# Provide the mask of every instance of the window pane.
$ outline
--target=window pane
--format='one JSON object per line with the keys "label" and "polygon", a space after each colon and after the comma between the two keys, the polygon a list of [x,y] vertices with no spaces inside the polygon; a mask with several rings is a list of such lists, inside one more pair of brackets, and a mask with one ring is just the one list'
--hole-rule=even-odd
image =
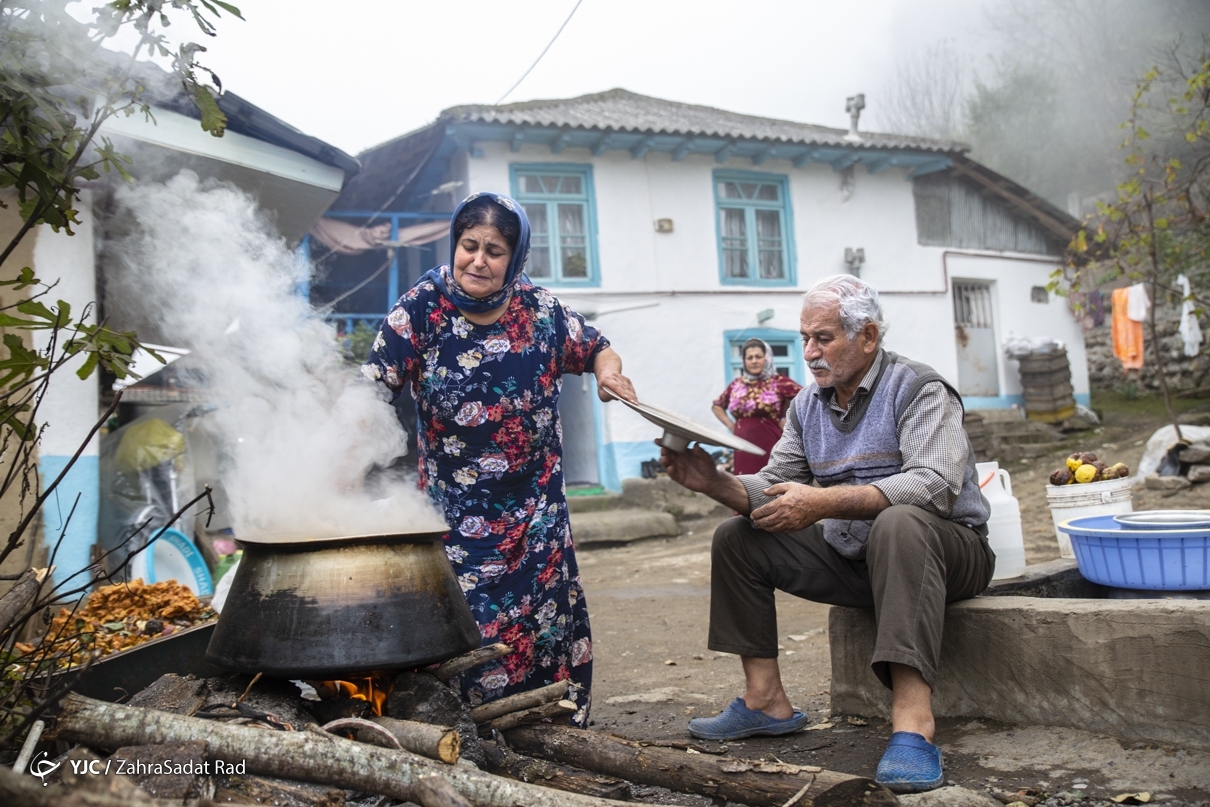
{"label": "window pane", "polygon": [[783,257],[780,250],[776,251],[762,250],[759,252],[760,268],[760,277],[763,279],[780,279],[784,278]]}
{"label": "window pane", "polygon": [[[772,210],[755,210],[757,233],[758,238],[764,241],[775,242],[776,246],[780,248],[781,238],[781,220],[780,211]],[[761,243],[761,248],[771,248],[774,244]]]}
{"label": "window pane", "polygon": [[559,226],[560,236],[572,235],[583,236],[585,231],[584,224],[584,208],[582,204],[568,203],[558,204]]}
{"label": "window pane", "polygon": [[721,208],[720,213],[723,236],[722,241],[725,277],[744,278],[749,277],[748,260],[748,241],[746,235],[746,219],[744,210]]}
{"label": "window pane", "polygon": [[740,188],[743,198],[748,199],[753,199],[756,195],[757,183],[740,183]]}
{"label": "window pane", "polygon": [[737,199],[742,198],[737,184],[732,182],[719,182],[719,197],[730,199]]}
{"label": "window pane", "polygon": [[561,193],[568,194],[578,195],[582,193],[582,181],[580,176],[566,176],[562,178]]}
{"label": "window pane", "polygon": [[760,184],[756,198],[761,200],[774,201],[780,201],[779,187],[774,184]]}
{"label": "window pane", "polygon": [[527,204],[522,206],[531,224],[531,250],[529,259],[525,270],[530,277],[537,278],[550,278],[551,274],[548,227],[547,208],[545,204]]}
{"label": "window pane", "polygon": [[560,177],[556,176],[542,176],[543,190],[547,193],[557,193]]}
{"label": "window pane", "polygon": [[537,176],[529,175],[524,175],[519,178],[519,183],[523,193],[541,193],[542,191],[540,180]]}
{"label": "window pane", "polygon": [[587,252],[586,247],[584,206],[579,204],[558,204],[561,267],[563,278],[588,278]]}
{"label": "window pane", "polygon": [[785,344],[772,344],[771,346],[773,357],[789,357],[789,346]]}

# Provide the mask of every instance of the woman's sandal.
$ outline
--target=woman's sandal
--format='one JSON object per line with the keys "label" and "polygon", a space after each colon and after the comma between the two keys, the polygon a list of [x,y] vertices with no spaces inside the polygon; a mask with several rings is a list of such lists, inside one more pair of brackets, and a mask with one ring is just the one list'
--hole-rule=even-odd
{"label": "woman's sandal", "polygon": [[918,733],[894,732],[877,768],[874,780],[896,793],[912,793],[928,791],[941,786],[944,780],[941,750]]}
{"label": "woman's sandal", "polygon": [[742,697],[737,697],[724,711],[715,717],[692,719],[689,723],[689,733],[698,739],[715,740],[732,740],[755,736],[778,736],[791,734],[800,730],[808,724],[809,719],[801,710],[795,710],[790,718],[776,719],[762,712],[748,709]]}

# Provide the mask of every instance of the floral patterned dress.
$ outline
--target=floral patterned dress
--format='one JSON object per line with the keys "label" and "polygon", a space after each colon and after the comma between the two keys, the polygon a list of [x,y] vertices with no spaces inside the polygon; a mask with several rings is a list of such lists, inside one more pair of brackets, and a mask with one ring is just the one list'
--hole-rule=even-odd
{"label": "floral patterned dress", "polygon": [[736,420],[734,434],[764,449],[766,453],[759,455],[737,451],[734,458],[734,473],[739,474],[752,474],[762,470],[768,461],[768,453],[783,433],[779,422],[785,415],[789,404],[803,387],[791,379],[775,373],[766,379],[751,380],[741,376],[730,383],[714,404],[728,411]]}
{"label": "floral patterned dress", "polygon": [[590,702],[592,647],[588,614],[574,552],[563,481],[561,429],[557,407],[562,375],[592,371],[595,356],[610,342],[546,290],[521,281],[501,318],[487,327],[471,323],[431,281],[421,280],[391,309],[375,342],[365,372],[397,394],[409,383],[417,404],[420,486],[443,511],[453,530],[445,537],[447,553],[486,643],[505,642],[516,650],[502,661],[472,670],[453,682],[474,705],[561,680],[571,679],[583,688],[573,722],[586,727]]}

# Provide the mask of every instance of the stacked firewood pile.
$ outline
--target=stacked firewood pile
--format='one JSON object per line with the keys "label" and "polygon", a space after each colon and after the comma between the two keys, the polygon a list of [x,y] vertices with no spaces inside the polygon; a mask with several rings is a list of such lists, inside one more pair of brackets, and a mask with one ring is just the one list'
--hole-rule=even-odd
{"label": "stacked firewood pile", "polygon": [[565,718],[577,709],[568,683],[556,684],[472,708],[445,682],[467,670],[512,651],[503,644],[479,649],[431,670],[403,672],[393,677],[379,716],[372,699],[359,695],[321,699],[290,682],[235,675],[208,679],[167,674],[124,704],[111,704],[69,694],[40,747],[50,751],[28,767],[32,777],[0,768],[0,804],[106,807],[177,804],[265,804],[328,807],[347,805],[382,807],[403,802],[435,807],[602,807],[636,796],[631,785],[646,785],[753,805],[783,806],[896,804],[893,794],[868,779],[777,761],[740,759],[690,743],[643,743],[569,727]]}

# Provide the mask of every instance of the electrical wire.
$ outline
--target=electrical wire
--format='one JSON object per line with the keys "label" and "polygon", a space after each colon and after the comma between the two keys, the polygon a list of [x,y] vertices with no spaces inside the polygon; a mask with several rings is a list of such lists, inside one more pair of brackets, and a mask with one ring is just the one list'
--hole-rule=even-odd
{"label": "electrical wire", "polygon": [[577,0],[577,1],[569,14],[552,38],[531,65],[521,76],[495,103],[496,106],[503,102],[524,80],[542,59],[550,48],[558,38],[566,26],[570,21],[583,1],[584,0]]}

